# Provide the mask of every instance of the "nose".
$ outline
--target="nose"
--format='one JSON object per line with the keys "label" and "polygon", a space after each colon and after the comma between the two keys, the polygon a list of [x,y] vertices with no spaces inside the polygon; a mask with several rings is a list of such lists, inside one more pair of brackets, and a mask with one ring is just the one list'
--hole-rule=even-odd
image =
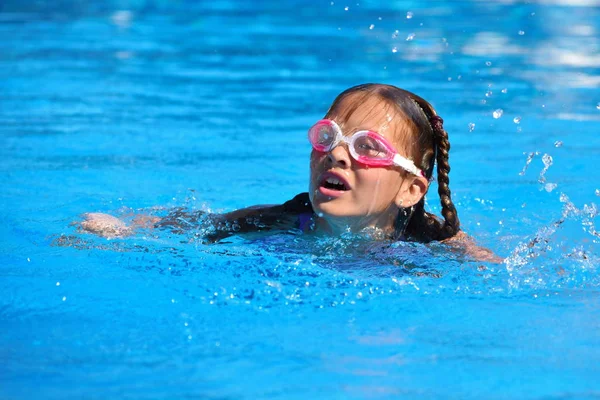
{"label": "nose", "polygon": [[332,165],[333,166],[337,166],[343,168],[348,168],[351,164],[350,155],[345,145],[339,145],[334,148],[328,153],[327,158]]}

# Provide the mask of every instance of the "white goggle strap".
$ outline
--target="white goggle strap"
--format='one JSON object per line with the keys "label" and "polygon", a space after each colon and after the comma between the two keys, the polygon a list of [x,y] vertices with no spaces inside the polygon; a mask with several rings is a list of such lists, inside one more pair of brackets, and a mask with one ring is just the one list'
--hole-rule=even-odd
{"label": "white goggle strap", "polygon": [[415,175],[424,177],[425,175],[422,170],[416,167],[414,163],[410,160],[398,154],[396,154],[393,159],[394,164]]}

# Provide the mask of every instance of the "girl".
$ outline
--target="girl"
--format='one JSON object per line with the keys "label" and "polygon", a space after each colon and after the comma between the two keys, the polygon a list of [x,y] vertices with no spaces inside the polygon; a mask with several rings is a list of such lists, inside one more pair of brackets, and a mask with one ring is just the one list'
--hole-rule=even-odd
{"label": "girl", "polygon": [[[177,232],[197,225],[209,226],[210,230],[205,236],[207,240],[214,241],[238,233],[297,228],[305,232],[320,232],[336,235],[346,232],[367,233],[376,239],[405,240],[424,242],[464,239],[449,187],[449,140],[441,119],[430,104],[420,97],[394,86],[379,84],[364,84],[345,90],[336,98],[324,118],[309,129],[308,137],[313,148],[310,159],[310,180],[308,193],[302,193],[281,205],[252,207],[221,215],[196,212],[190,213],[178,208],[162,219],[154,217],[134,220],[133,226],[167,227]],[[80,226],[83,230],[105,236],[123,236],[131,233],[133,229],[114,217],[103,214],[87,214]],[[424,210],[424,199],[437,163],[438,194],[441,202],[443,220]],[[481,248],[477,258],[488,258],[492,255]]]}

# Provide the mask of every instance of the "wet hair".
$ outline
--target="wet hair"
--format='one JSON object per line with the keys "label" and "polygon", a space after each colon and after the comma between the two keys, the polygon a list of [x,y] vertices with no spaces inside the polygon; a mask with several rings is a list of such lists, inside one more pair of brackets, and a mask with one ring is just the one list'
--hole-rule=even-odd
{"label": "wet hair", "polygon": [[[460,224],[455,206],[452,201],[449,185],[449,154],[450,146],[448,135],[443,126],[443,120],[437,114],[434,108],[424,99],[410,92],[390,85],[376,84],[362,84],[348,89],[343,92],[335,99],[325,118],[330,118],[334,115],[338,116],[345,120],[370,97],[377,96],[388,105],[393,107],[397,113],[405,119],[407,132],[413,140],[412,153],[413,162],[425,172],[426,178],[431,179],[437,161],[437,170],[438,192],[442,208],[443,221],[433,214],[425,211],[425,196],[416,204],[410,208],[402,209],[397,217],[395,226],[397,236],[403,236],[410,240],[414,240],[422,242],[439,241],[452,237],[460,231]],[[339,106],[344,103],[344,115],[338,115]]]}

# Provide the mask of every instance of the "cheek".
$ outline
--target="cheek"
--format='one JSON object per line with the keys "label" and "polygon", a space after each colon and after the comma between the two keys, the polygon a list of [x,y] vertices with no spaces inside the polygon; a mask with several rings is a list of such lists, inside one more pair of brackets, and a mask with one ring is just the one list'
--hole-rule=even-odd
{"label": "cheek", "polygon": [[372,195],[376,192],[380,195],[385,194],[394,195],[400,187],[402,180],[400,174],[396,171],[379,168],[371,168],[357,171],[357,179],[364,190],[365,195]]}
{"label": "cheek", "polygon": [[318,152],[314,150],[312,150],[310,157],[310,167],[311,171],[316,170],[319,165],[322,164],[324,158],[325,158],[326,154]]}

